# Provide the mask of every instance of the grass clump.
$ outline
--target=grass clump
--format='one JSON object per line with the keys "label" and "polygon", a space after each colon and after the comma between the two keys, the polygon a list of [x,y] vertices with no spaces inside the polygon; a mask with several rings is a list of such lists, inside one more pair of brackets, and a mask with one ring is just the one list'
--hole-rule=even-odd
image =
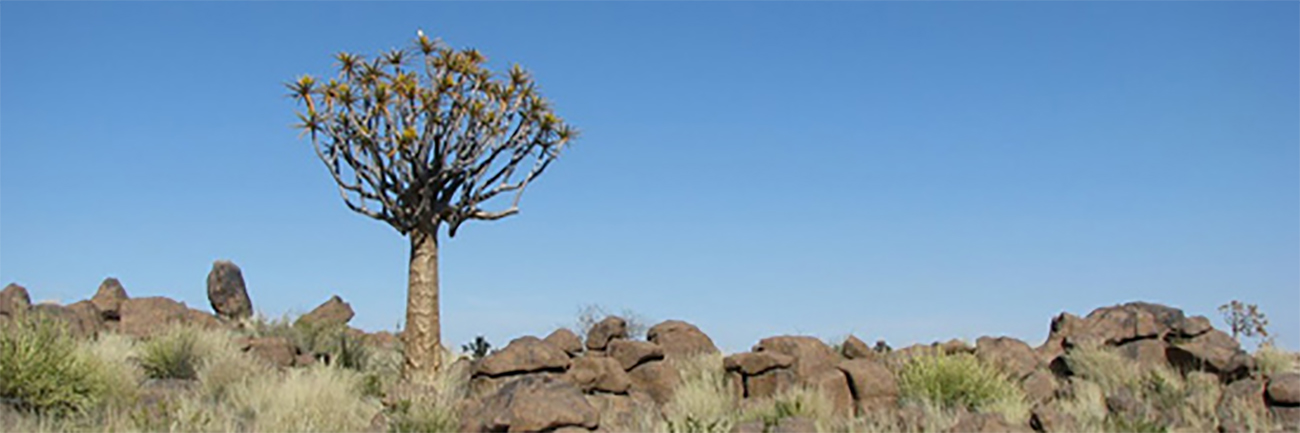
{"label": "grass clump", "polygon": [[[395,404],[385,408],[390,432],[410,432],[429,433],[452,432],[461,431],[460,414],[457,410],[457,403],[468,395],[468,363],[452,362],[438,371],[432,384],[425,388],[410,390],[414,392],[394,398]],[[443,351],[444,359],[454,359],[449,352]]]}
{"label": "grass clump", "polygon": [[44,414],[61,415],[85,411],[100,403],[107,390],[105,375],[86,353],[77,350],[78,345],[60,323],[37,314],[22,314],[0,324],[0,399],[20,409]]}
{"label": "grass clump", "polygon": [[155,379],[177,379],[190,380],[197,379],[199,371],[217,354],[235,351],[233,337],[230,333],[224,331],[203,329],[186,325],[177,325],[169,328],[162,333],[143,343],[140,348],[139,363],[147,377]]}
{"label": "grass clump", "polygon": [[1271,377],[1281,373],[1294,372],[1300,372],[1300,359],[1296,354],[1287,352],[1270,345],[1261,345],[1255,352],[1254,357],[1256,364],[1256,372],[1258,376],[1265,377]]}
{"label": "grass clump", "polygon": [[901,396],[909,400],[929,403],[942,408],[962,408],[982,412],[1001,413],[1018,417],[1020,414],[1007,414],[1010,411],[1028,411],[1023,393],[1018,386],[993,366],[981,361],[973,355],[964,353],[945,355],[934,353],[928,353],[905,360],[896,372]]}
{"label": "grass clump", "polygon": [[783,420],[789,418],[800,417],[812,420],[821,431],[833,420],[833,404],[826,394],[815,387],[800,385],[777,393],[773,398],[750,407],[741,416],[741,420],[758,420],[764,424],[766,430],[772,430]]}
{"label": "grass clump", "polygon": [[315,366],[310,368],[290,370],[262,380],[242,382],[232,388],[229,398],[234,413],[246,416],[250,430],[268,432],[311,431],[362,431],[367,427],[370,418],[380,409],[376,400],[360,397],[360,374],[349,370],[324,366]]}
{"label": "grass clump", "polygon": [[1103,392],[1109,394],[1123,388],[1135,391],[1139,388],[1143,374],[1142,368],[1135,362],[1124,357],[1114,348],[1106,346],[1076,347],[1064,355],[1066,362],[1072,374],[1101,386]]}
{"label": "grass clump", "polygon": [[693,357],[670,361],[679,372],[681,380],[671,399],[666,405],[664,411],[668,417],[663,426],[670,433],[681,433],[730,432],[736,421],[736,398],[726,378],[721,354],[702,354]]}

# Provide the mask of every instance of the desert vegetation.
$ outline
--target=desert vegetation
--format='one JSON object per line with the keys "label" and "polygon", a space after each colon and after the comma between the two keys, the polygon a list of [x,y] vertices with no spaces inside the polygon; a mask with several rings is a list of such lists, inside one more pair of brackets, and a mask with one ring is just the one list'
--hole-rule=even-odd
{"label": "desert vegetation", "polygon": [[[867,345],[853,336],[829,343],[810,336],[778,336],[761,340],[748,352],[723,354],[703,331],[688,323],[671,319],[648,327],[589,306],[579,314],[577,332],[563,327],[542,338],[522,337],[496,348],[482,338],[439,356],[450,361],[428,382],[407,381],[402,375],[402,343],[388,332],[367,333],[348,326],[350,307],[336,296],[304,316],[271,318],[261,314],[231,317],[194,310],[164,298],[131,299],[114,279],[92,299],[67,306],[31,305],[24,288],[11,284],[0,298],[0,431],[237,431],[260,432],[313,431],[420,432],[475,431],[555,431],[762,432],[791,431],[884,432],[1017,431],[1293,431],[1300,426],[1300,357],[1265,343],[1247,354],[1232,336],[1213,328],[1207,319],[1157,304],[1132,303],[1099,308],[1082,318],[1065,312],[1052,320],[1049,339],[1037,348],[1008,337],[982,337],[973,344],[959,340],[893,349],[886,344]],[[210,296],[246,298],[239,290],[210,290]]]}

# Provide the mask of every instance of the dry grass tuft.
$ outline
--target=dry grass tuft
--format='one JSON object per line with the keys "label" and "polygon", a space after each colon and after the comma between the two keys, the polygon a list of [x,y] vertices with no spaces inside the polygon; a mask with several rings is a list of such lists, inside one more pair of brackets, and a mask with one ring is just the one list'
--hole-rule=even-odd
{"label": "dry grass tuft", "polygon": [[679,372],[682,379],[674,393],[672,400],[666,404],[664,410],[667,419],[663,426],[668,432],[730,432],[736,421],[736,398],[726,378],[721,354],[705,354],[685,359],[672,361],[673,365]]}

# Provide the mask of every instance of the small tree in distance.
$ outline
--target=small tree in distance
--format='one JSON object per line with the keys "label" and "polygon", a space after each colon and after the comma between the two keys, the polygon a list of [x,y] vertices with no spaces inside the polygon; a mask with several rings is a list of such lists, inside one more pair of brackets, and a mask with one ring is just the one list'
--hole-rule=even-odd
{"label": "small tree in distance", "polygon": [[[516,214],[523,190],[557,158],[566,144],[576,137],[576,130],[556,115],[527,72],[516,64],[502,77],[485,68],[486,58],[476,49],[457,50],[420,32],[411,49],[393,49],[373,59],[345,52],[337,54],[338,76],[323,82],[308,74],[287,85],[301,109],[297,126],[309,137],[317,155],[328,169],[349,209],[386,223],[410,239],[408,294],[404,339],[404,377],[419,382],[429,382],[441,364],[438,267],[438,230],[445,225],[451,238],[462,224],[471,220],[495,220]],[[497,197],[510,197],[509,205],[491,211],[483,206]]]}
{"label": "small tree in distance", "polygon": [[1239,336],[1244,337],[1261,337],[1266,343],[1269,336],[1266,328],[1269,322],[1265,315],[1259,311],[1256,304],[1245,304],[1237,300],[1233,300],[1229,303],[1220,306],[1219,310],[1224,316],[1225,323],[1229,326],[1233,338],[1239,340]]}

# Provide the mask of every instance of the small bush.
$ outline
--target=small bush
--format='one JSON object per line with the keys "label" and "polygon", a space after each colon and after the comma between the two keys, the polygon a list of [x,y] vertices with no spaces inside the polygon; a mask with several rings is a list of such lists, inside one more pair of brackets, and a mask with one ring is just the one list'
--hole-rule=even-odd
{"label": "small bush", "polygon": [[35,314],[23,314],[0,324],[0,398],[21,409],[57,415],[84,411],[100,403],[108,388],[104,375],[86,354],[77,350],[77,344],[60,324],[48,318]]}
{"label": "small bush", "polygon": [[665,407],[667,418],[664,428],[673,433],[684,432],[700,433],[709,432],[729,432],[735,423],[736,400],[726,379],[721,354],[705,354],[689,358],[670,361],[680,374],[681,380],[672,397]]}
{"label": "small bush", "polygon": [[174,327],[146,342],[141,349],[140,364],[146,375],[151,378],[158,379],[196,379],[201,359],[197,346],[197,337],[193,329],[186,327]]}
{"label": "small bush", "polygon": [[[430,392],[420,392],[408,399],[399,400],[396,405],[386,408],[390,432],[410,432],[429,433],[452,432],[460,431],[460,415],[457,411],[457,403],[468,394],[467,373],[465,364],[449,363],[446,368],[440,369],[434,379]],[[444,359],[451,359],[450,354],[444,351]]]}
{"label": "small bush", "polygon": [[984,363],[974,356],[966,353],[949,355],[927,354],[914,357],[904,362],[897,373],[900,392],[904,398],[932,403],[943,408],[964,408],[979,411],[988,411],[992,408],[1007,407],[1018,401],[1024,401],[1023,392],[1011,381],[993,366]]}
{"label": "small bush", "polygon": [[1065,355],[1067,364],[1074,375],[1100,385],[1104,393],[1112,393],[1121,388],[1127,388],[1134,391],[1139,387],[1143,372],[1138,364],[1120,355],[1116,349],[1106,346],[1078,347],[1073,349]]}

